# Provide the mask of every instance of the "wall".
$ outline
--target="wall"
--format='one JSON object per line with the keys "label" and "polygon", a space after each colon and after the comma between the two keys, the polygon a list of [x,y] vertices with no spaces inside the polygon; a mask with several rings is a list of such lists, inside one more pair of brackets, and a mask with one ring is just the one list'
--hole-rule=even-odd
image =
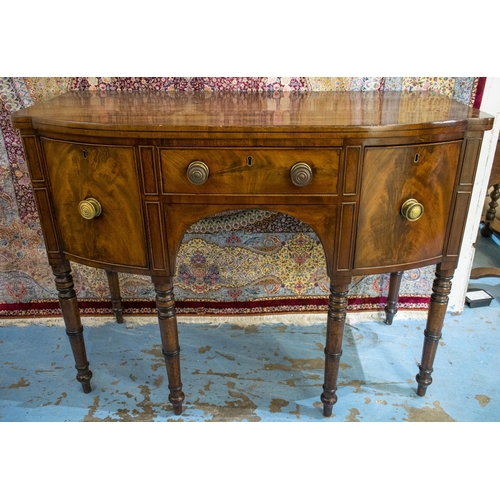
{"label": "wall", "polygon": [[475,184],[473,190],[469,215],[466,227],[458,266],[454,276],[452,291],[450,295],[449,310],[458,313],[463,312],[470,273],[473,262],[475,249],[474,244],[477,238],[480,221],[488,186],[488,181],[500,131],[500,77],[489,77],[486,81],[480,109],[494,116],[495,120],[493,130],[485,133],[481,150]]}

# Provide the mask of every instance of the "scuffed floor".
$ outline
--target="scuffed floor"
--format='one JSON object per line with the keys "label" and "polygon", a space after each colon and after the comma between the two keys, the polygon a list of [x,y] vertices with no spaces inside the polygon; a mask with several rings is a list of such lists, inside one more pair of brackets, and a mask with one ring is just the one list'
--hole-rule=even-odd
{"label": "scuffed floor", "polygon": [[[500,304],[496,298],[489,307],[465,310],[462,316],[447,315],[433,373],[434,381],[423,398],[416,395],[415,376],[423,342],[424,319],[400,320],[397,315],[392,327],[375,320],[346,326],[339,378],[338,399],[331,418],[324,418],[319,397],[322,392],[324,357],[325,324],[302,326],[273,324],[248,326],[180,324],[181,364],[184,391],[186,395],[183,415],[175,416],[168,401],[167,377],[156,323],[141,325],[107,323],[101,326],[89,326],[84,329],[92,376],[92,393],[84,395],[75,377],[74,363],[64,329],[58,326],[0,327],[0,422],[129,421],[147,422],[186,421],[390,422],[394,421],[487,422],[500,421],[500,386],[499,381],[500,339],[499,332]],[[485,279],[475,282],[498,298],[500,294],[498,280]]]}

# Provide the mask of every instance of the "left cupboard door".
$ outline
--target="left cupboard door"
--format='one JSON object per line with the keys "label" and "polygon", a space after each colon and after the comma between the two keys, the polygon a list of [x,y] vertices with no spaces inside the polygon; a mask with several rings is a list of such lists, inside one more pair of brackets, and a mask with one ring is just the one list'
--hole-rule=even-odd
{"label": "left cupboard door", "polygon": [[94,145],[54,140],[45,138],[41,140],[45,157],[57,224],[61,234],[65,254],[83,262],[103,267],[109,264],[135,268],[148,268],[146,241],[141,205],[141,195],[135,159],[134,148],[126,146]]}

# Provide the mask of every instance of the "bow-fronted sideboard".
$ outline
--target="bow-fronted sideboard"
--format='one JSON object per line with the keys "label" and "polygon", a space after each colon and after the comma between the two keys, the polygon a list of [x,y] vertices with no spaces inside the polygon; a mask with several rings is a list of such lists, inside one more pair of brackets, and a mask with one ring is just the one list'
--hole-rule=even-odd
{"label": "bow-fronted sideboard", "polygon": [[308,224],[317,234],[324,249],[331,291],[327,319],[324,383],[322,397],[324,416],[330,416],[335,401],[349,286],[352,276],[392,273],[386,321],[392,323],[402,270],[437,264],[417,382],[419,395],[424,395],[432,381],[431,374],[462,239],[484,130],[492,128],[493,118],[440,94],[384,92],[236,93],[167,93],[133,92],[112,93],[98,92],[71,92],[12,114],[13,125],[20,129],[50,263],[52,267],[67,332],[84,392],[91,391],[91,376],[69,260],[105,269],[114,285],[117,271],[150,275],[155,287],[160,331],[169,384],[169,398],[176,414],[181,414],[184,398],[180,373],[178,334],[173,287],[177,249],[187,228],[204,217],[227,210],[255,208],[287,213]]}

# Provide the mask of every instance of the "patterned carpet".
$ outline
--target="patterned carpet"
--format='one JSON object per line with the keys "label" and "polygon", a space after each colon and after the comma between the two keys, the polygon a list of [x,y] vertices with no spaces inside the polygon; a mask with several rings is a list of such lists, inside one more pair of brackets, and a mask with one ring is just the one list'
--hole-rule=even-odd
{"label": "patterned carpet", "polygon": [[[74,89],[133,91],[146,89],[169,92],[220,91],[259,92],[267,90],[301,92],[328,90],[343,91],[434,90],[448,95],[468,105],[479,107],[485,79],[474,77],[339,78],[274,77],[250,78],[115,78],[93,77],[57,78],[17,78],[1,77],[0,85],[0,317],[34,317],[60,314],[51,271],[47,263],[44,245],[19,134],[10,124],[10,113]],[[177,262],[176,291],[178,314],[253,314],[321,312],[326,310],[329,284],[322,247],[315,233],[307,225],[289,216],[269,211],[248,210],[221,213],[207,218],[193,225],[183,239]],[[110,314],[107,279],[104,271],[73,264],[74,278],[83,313],[91,315]],[[385,306],[389,280],[387,275],[353,279],[348,310],[378,310]],[[120,284],[126,314],[154,314],[153,289],[149,277],[120,274]],[[432,267],[404,272],[399,308],[406,309],[427,309],[434,271]]]}

